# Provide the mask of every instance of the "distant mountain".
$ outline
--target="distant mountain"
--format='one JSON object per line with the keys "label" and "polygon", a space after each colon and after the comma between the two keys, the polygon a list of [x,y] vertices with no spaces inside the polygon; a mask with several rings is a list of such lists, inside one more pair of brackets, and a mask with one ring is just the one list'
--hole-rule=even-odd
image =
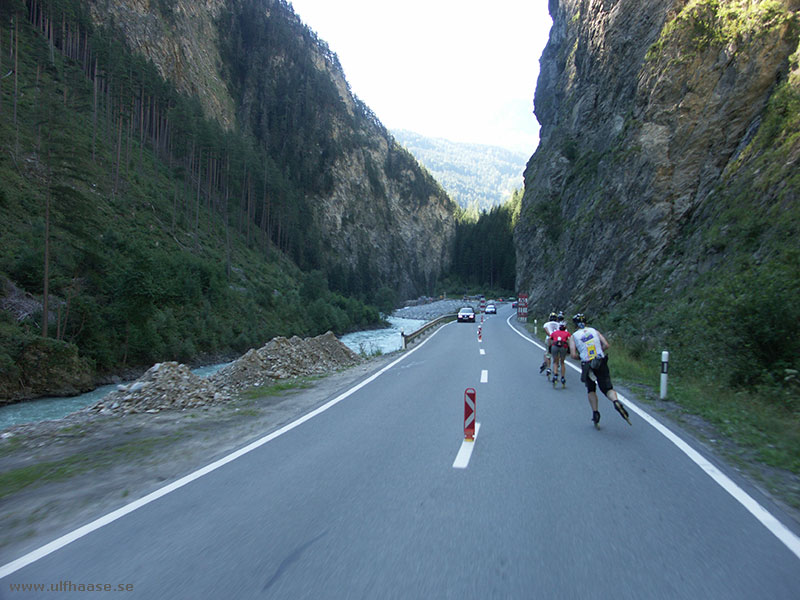
{"label": "distant mountain", "polygon": [[405,147],[433,176],[437,180],[460,207],[465,208],[475,205],[480,209],[488,209],[506,202],[515,189],[523,188],[523,172],[529,157],[525,154],[494,146],[452,142],[442,138],[430,138],[405,130],[392,130],[391,132],[399,144]]}

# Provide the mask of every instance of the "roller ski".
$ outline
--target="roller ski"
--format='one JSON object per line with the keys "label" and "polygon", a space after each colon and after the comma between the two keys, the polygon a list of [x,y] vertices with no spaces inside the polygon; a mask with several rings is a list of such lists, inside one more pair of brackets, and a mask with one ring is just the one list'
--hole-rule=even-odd
{"label": "roller ski", "polygon": [[556,374],[555,374],[552,377],[552,381],[553,387],[555,390],[558,379],[558,375]]}
{"label": "roller ski", "polygon": [[629,425],[632,425],[631,421],[630,421],[628,412],[619,400],[615,400],[613,403],[615,408],[620,415],[627,421]]}
{"label": "roller ski", "polygon": [[566,386],[566,381],[565,377],[562,376],[561,379],[562,388],[563,390]]}

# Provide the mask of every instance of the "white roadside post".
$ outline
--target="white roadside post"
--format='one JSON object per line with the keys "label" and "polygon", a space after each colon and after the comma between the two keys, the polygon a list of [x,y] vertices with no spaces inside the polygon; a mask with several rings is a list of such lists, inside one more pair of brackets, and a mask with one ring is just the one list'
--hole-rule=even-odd
{"label": "white roadside post", "polygon": [[667,398],[667,383],[668,371],[669,351],[662,351],[661,364],[660,396],[659,398],[663,400]]}
{"label": "white roadside post", "polygon": [[537,324],[538,322],[536,318],[534,321],[534,335],[537,335]]}

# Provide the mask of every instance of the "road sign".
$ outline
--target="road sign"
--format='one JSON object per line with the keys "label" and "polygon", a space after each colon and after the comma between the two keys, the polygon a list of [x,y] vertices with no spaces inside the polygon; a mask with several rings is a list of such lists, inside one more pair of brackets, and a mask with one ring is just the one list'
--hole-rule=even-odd
{"label": "road sign", "polygon": [[464,402],[464,436],[466,441],[474,441],[476,418],[476,392],[474,388],[469,388],[465,390]]}
{"label": "road sign", "polygon": [[517,316],[519,320],[527,320],[528,314],[528,294],[519,294],[518,298],[517,309]]}

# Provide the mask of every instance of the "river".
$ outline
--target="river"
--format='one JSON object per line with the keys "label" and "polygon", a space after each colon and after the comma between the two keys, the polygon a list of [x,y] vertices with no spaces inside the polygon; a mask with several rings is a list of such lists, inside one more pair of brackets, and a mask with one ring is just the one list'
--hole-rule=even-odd
{"label": "river", "polygon": [[[101,386],[90,392],[70,397],[45,397],[4,406],[0,406],[0,430],[19,424],[58,419],[96,403],[116,388],[117,384]],[[416,319],[401,318],[392,316],[388,318],[390,328],[357,332],[345,335],[340,338],[343,343],[356,353],[368,356],[379,354],[385,354],[398,350],[402,347],[401,331],[408,333],[421,327],[427,321]],[[192,369],[192,372],[201,377],[210,375],[229,362]]]}

